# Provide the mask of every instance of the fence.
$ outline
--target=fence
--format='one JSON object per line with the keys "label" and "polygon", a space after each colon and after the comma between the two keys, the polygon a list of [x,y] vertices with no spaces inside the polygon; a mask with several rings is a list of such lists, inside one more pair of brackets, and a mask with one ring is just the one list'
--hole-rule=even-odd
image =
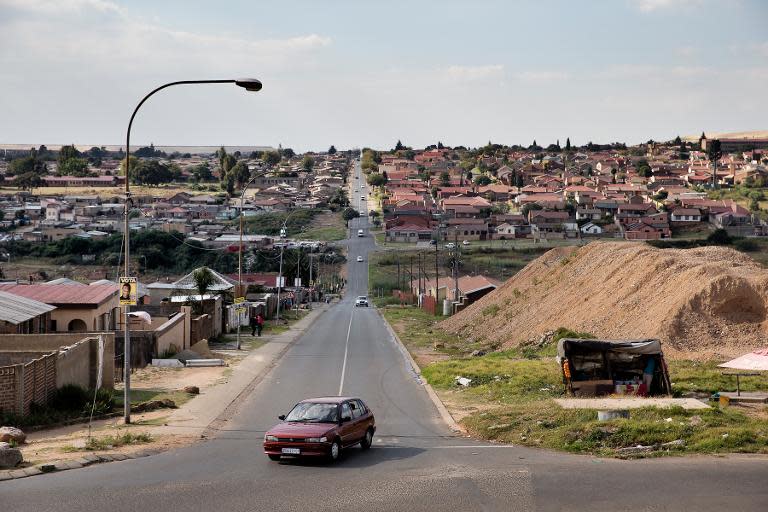
{"label": "fence", "polygon": [[29,414],[32,403],[46,404],[56,389],[56,353],[51,353],[25,363],[0,367],[0,412],[10,412],[21,415]]}

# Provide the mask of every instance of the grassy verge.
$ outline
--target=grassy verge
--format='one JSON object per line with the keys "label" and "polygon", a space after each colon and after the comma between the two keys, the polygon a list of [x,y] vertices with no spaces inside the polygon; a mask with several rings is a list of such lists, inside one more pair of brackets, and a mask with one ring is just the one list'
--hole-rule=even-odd
{"label": "grassy verge", "polygon": [[[151,401],[169,399],[179,406],[189,401],[194,396],[180,390],[152,389],[138,389],[131,387],[131,404],[134,405]],[[118,410],[123,407],[123,397],[122,390],[115,393],[115,406]]]}
{"label": "grassy verge", "polygon": [[[413,308],[384,308],[384,315],[414,356],[432,346],[433,340],[443,340],[442,359],[422,366],[423,375],[452,411],[469,412],[459,422],[473,435],[483,439],[605,456],[624,456],[619,449],[641,445],[647,446],[675,442],[671,445],[642,455],[651,456],[679,453],[725,453],[729,452],[768,453],[768,407],[714,407],[689,412],[678,407],[668,409],[646,408],[631,410],[631,418],[599,422],[595,410],[563,410],[552,400],[564,395],[559,369],[553,358],[555,341],[545,346],[492,352],[480,357],[467,357],[467,353],[475,348],[434,325],[438,319]],[[722,375],[714,362],[670,361],[669,366],[675,394],[735,390],[735,378]],[[768,389],[768,376],[743,379],[743,390]],[[455,385],[455,378],[459,376],[472,379],[468,387]]]}
{"label": "grassy verge", "polygon": [[81,448],[70,446],[64,448],[64,452],[85,451],[103,451],[130,445],[150,443],[154,440],[151,435],[147,433],[135,433],[127,432],[122,434],[99,437],[92,437],[87,440],[85,446]]}
{"label": "grassy verge", "polygon": [[342,226],[323,226],[321,227],[316,227],[310,228],[301,233],[301,238],[306,240],[337,241],[342,240],[346,238],[346,229]]}

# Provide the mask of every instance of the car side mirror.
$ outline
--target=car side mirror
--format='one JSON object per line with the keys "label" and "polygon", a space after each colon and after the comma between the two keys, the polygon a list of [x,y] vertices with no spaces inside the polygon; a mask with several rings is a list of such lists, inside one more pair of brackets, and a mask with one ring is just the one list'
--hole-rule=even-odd
{"label": "car side mirror", "polygon": [[343,416],[341,419],[341,423],[349,422],[351,421],[351,417],[349,416]]}
{"label": "car side mirror", "polygon": [[285,420],[286,416],[284,415],[280,415],[279,414],[278,419],[282,421],[283,420]]}

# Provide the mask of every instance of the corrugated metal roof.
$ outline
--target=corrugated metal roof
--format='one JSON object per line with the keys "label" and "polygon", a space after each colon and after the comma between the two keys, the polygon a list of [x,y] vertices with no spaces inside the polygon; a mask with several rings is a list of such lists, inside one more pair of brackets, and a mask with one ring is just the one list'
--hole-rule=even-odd
{"label": "corrugated metal roof", "polygon": [[0,291],[0,320],[16,325],[32,319],[38,316],[56,309],[56,307],[39,301],[23,297],[2,291]]}
{"label": "corrugated metal roof", "polygon": [[78,286],[63,284],[54,285],[46,284],[17,284],[1,283],[0,290],[19,296],[58,306],[79,304],[96,306],[113,296],[117,295],[117,285]]}

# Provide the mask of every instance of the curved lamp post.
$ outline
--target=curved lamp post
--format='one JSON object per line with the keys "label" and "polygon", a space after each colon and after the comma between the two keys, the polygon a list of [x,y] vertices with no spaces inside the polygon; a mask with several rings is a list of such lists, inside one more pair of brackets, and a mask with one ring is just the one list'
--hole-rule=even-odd
{"label": "curved lamp post", "polygon": [[[243,298],[245,295],[242,291],[242,263],[243,241],[243,219],[244,197],[249,185],[259,176],[257,175],[250,178],[243,188],[240,199],[239,220],[239,235],[238,262],[238,292],[242,293]],[[241,350],[241,340],[240,335],[241,331],[240,320],[240,313],[238,313],[237,342],[237,350]]]}
{"label": "curved lamp post", "polygon": [[[126,138],[125,192],[124,233],[125,238],[124,257],[124,277],[130,277],[130,238],[129,215],[132,202],[130,192],[130,138],[132,124],[137,113],[143,104],[154,94],[166,88],[177,85],[218,84],[234,84],[249,91],[256,92],[262,90],[262,84],[259,80],[252,78],[244,78],[240,79],[210,80],[190,80],[170,82],[156,88],[143,97],[134,110],[129,121]],[[130,417],[130,336],[129,331],[130,305],[124,305],[124,386],[124,420],[127,425],[131,422]]]}

